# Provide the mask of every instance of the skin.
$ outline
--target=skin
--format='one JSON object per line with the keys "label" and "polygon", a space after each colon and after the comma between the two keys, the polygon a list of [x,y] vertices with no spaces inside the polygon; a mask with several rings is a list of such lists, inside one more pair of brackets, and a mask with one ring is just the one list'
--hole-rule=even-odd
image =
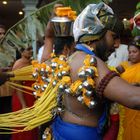
{"label": "skin", "polygon": [[[130,45],[128,48],[129,56],[128,54],[129,60],[129,64],[132,65],[140,62],[140,49],[137,47],[133,45]],[[116,68],[119,73],[122,73],[126,70],[120,65],[116,67]]]}
{"label": "skin", "polygon": [[[46,28],[45,33],[44,50],[42,55],[41,62],[43,62],[50,58],[51,54],[53,51],[54,35],[55,37],[51,22],[49,21]],[[55,12],[56,8],[64,6],[61,4],[55,4],[53,9],[52,16],[52,17],[55,16]]]}
{"label": "skin", "polygon": [[116,48],[114,49],[119,48],[120,42],[121,44],[120,38],[116,38],[115,41],[114,48]]}
{"label": "skin", "polygon": [[[24,50],[21,54],[21,58],[15,62],[14,66],[13,64],[13,69],[11,70],[16,70],[29,65],[31,64],[31,59],[30,59],[32,56],[32,49],[28,50]],[[21,103],[23,109],[24,108],[26,107],[26,103],[24,99],[23,94],[19,91],[16,92],[19,99]]]}
{"label": "skin", "polygon": [[133,64],[140,62],[140,49],[139,49],[133,45],[130,45],[128,50],[129,52],[129,59],[132,65]]}
{"label": "skin", "polygon": [[9,74],[4,72],[0,72],[0,86],[10,79],[10,77],[14,77],[14,74]]}
{"label": "skin", "polygon": [[[66,108],[65,112],[61,116],[64,121],[78,124],[83,125],[95,127],[97,126],[99,118],[100,118],[103,112],[103,105],[101,102],[93,109],[89,109],[85,106],[78,102],[76,98],[70,95],[65,95],[65,104]],[[140,88],[131,85],[126,82],[119,77],[114,77],[109,83],[106,87],[103,94],[104,96],[105,97],[109,99],[131,108],[140,109],[140,92],[139,94]],[[73,58],[70,62],[71,71],[71,75],[72,81],[76,81],[78,78],[77,74],[79,69],[83,64],[83,60],[85,59],[86,53],[79,51],[75,53],[77,54],[73,54]],[[98,76],[95,80],[97,87],[101,80],[109,71],[109,70],[106,65],[100,58],[96,57],[97,61]],[[108,52],[108,51],[113,49],[115,41],[114,37],[115,33],[111,31],[107,31],[107,32],[104,37],[105,38],[109,40],[104,40],[107,46],[102,46],[100,47],[105,47],[104,56],[105,58]],[[89,47],[93,47],[95,51],[96,54],[97,52],[97,44],[100,42],[92,42]],[[69,112],[72,111],[73,113]]]}

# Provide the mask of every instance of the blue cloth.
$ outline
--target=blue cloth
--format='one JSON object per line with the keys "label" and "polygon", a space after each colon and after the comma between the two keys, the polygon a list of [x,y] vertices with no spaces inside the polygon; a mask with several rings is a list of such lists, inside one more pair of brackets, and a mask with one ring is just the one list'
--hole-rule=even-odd
{"label": "blue cloth", "polygon": [[66,122],[65,122],[59,117],[57,117],[53,123],[52,126],[54,140],[102,140],[101,134],[99,132],[98,134],[98,129],[95,127],[91,127],[79,125]]}
{"label": "blue cloth", "polygon": [[[101,117],[98,122],[98,126],[96,127],[91,127],[75,124],[67,122],[65,122],[58,116],[54,121],[52,125],[53,134],[54,140],[102,140],[102,130],[105,124],[106,120],[107,112],[107,107],[105,103],[105,108],[103,113]],[[83,51],[88,54],[95,56],[94,52],[93,52],[87,48],[82,44],[77,44],[76,47],[76,49]]]}
{"label": "blue cloth", "polygon": [[82,44],[77,44],[75,47],[75,48],[84,52],[91,55],[95,56],[95,53],[86,47]]}
{"label": "blue cloth", "polygon": [[52,125],[53,134],[54,140],[102,140],[102,130],[105,124],[107,112],[106,111],[106,105],[105,107],[105,111],[104,111],[102,116],[100,118],[98,122],[98,127],[92,127],[80,125],[67,122],[65,122],[58,116],[54,121]]}

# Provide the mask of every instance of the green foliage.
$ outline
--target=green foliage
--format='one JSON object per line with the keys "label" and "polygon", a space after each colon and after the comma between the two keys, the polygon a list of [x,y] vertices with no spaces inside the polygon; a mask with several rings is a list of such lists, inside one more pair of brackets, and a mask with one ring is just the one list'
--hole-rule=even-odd
{"label": "green foliage", "polygon": [[[55,1],[49,4],[44,6],[33,13],[30,16],[26,17],[20,21],[8,30],[4,38],[0,43],[0,64],[4,66],[9,64],[7,63],[15,60],[16,54],[16,50],[20,50],[23,47],[27,47],[27,46],[32,44],[33,39],[31,35],[29,27],[30,28],[31,26],[35,26],[36,30],[35,34],[36,38],[36,41],[40,39],[40,38],[44,36],[45,28],[50,17],[52,12],[53,6],[56,3],[60,3],[60,2],[64,4],[64,6],[71,6],[77,13],[81,12],[83,8],[87,5],[91,3],[97,3],[103,1],[101,0],[55,0]],[[4,59],[8,61],[5,65],[5,63],[1,57],[6,58]],[[108,0],[107,0],[105,1],[110,1]],[[31,23],[28,22],[30,21]]]}

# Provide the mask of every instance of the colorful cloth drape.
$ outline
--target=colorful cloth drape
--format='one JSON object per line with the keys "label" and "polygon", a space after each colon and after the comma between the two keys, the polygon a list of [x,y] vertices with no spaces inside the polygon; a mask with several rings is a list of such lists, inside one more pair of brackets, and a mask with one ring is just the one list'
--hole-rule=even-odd
{"label": "colorful cloth drape", "polygon": [[[122,123],[124,124],[120,123],[121,124],[120,129],[121,130],[123,130],[123,133],[120,131],[118,137],[118,140],[139,140],[140,138],[140,111],[138,111],[124,107],[124,112],[123,114],[121,113],[119,114],[125,115],[122,117],[123,116],[119,117],[122,118],[121,122],[124,122]],[[122,66],[125,68],[125,72],[121,74],[121,77],[125,80],[130,83],[140,83],[140,63],[135,64],[131,65],[127,62],[123,63],[122,62]],[[122,128],[123,126],[123,129]]]}

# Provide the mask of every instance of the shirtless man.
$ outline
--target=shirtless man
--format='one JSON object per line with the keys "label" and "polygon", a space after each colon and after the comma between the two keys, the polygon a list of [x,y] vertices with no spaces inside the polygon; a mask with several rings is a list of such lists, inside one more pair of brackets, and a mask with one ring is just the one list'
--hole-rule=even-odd
{"label": "shirtless man", "polygon": [[101,98],[102,96],[106,97],[93,100],[96,102],[93,108],[89,108],[82,103],[82,98],[78,98],[69,94],[65,94],[64,99],[64,104],[65,108],[60,117],[57,117],[52,126],[52,130],[53,134],[55,140],[88,140],[102,140],[103,137],[102,132],[105,123],[106,115],[106,106],[105,98],[118,102],[126,106],[131,108],[140,109],[140,93],[138,87],[133,87],[123,80],[113,72],[112,74],[103,61],[106,61],[109,54],[114,50],[113,45],[114,47],[114,41],[118,33],[122,31],[123,26],[121,22],[115,17],[111,8],[102,2],[98,4],[91,4],[87,6],[77,18],[74,24],[74,29],[73,27],[75,41],[77,42],[76,48],[77,50],[72,56],[70,63],[71,71],[71,78],[73,82],[79,79],[78,74],[78,70],[83,66],[83,62],[88,54],[92,55],[96,58],[97,62],[97,66],[96,66],[98,73],[98,77],[94,78],[96,85],[96,89],[95,87],[96,92],[94,91],[96,95],[100,93]]}
{"label": "shirtless man", "polygon": [[[47,60],[49,57],[50,59],[50,56],[53,51],[54,37],[55,37],[52,26],[51,22],[49,21],[46,28],[45,33],[45,39],[44,44],[45,42],[44,47],[43,54],[42,55],[41,62],[43,62]],[[56,16],[55,15],[55,12],[56,8],[61,7],[64,5],[60,3],[56,4],[55,3],[52,13],[52,17]]]}

